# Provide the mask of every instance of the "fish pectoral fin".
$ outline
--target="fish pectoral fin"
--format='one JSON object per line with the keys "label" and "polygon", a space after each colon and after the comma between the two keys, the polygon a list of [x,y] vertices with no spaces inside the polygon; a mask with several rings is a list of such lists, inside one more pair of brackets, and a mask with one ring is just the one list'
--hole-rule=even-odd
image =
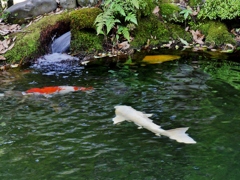
{"label": "fish pectoral fin", "polygon": [[157,136],[161,137],[161,135],[159,134],[154,134]]}
{"label": "fish pectoral fin", "polygon": [[142,114],[146,117],[150,117],[154,114]]}
{"label": "fish pectoral fin", "polygon": [[139,126],[138,129],[143,129],[143,127],[141,126]]}
{"label": "fish pectoral fin", "polygon": [[111,120],[113,120],[113,124],[117,124],[122,122],[126,120],[124,117],[117,115],[116,117]]}
{"label": "fish pectoral fin", "polygon": [[52,95],[48,94],[44,94],[42,95],[46,98],[49,98],[54,97]]}

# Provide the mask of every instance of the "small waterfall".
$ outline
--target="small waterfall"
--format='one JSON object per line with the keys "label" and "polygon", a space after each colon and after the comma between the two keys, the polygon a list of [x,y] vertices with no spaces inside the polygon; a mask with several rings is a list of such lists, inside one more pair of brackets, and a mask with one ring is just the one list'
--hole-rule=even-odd
{"label": "small waterfall", "polygon": [[40,71],[45,75],[51,75],[68,74],[72,72],[78,72],[85,68],[79,64],[79,58],[66,54],[70,49],[70,45],[71,35],[70,31],[55,39],[51,45],[51,49],[52,53],[51,54],[47,54],[41,57],[39,57],[31,67]]}
{"label": "small waterfall", "polygon": [[61,36],[54,40],[51,46],[52,53],[65,53],[69,51],[70,49],[71,34],[70,30],[69,32],[67,32]]}

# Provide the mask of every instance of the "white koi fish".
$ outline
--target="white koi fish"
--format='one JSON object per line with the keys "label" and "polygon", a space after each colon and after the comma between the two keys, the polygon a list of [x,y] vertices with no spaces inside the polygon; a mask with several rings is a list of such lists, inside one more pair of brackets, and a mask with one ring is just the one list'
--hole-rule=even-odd
{"label": "white koi fish", "polygon": [[116,117],[115,117],[112,119],[114,123],[112,124],[117,124],[122,122],[126,120],[126,121],[135,123],[138,127],[139,125],[139,129],[144,128],[154,133],[158,136],[163,135],[169,137],[169,138],[177,141],[177,142],[189,144],[195,144],[196,142],[190,137],[185,133],[188,129],[188,127],[178,128],[169,130],[165,130],[161,128],[162,127],[158,125],[152,122],[154,121],[148,118],[152,116],[152,114],[145,114],[132,108],[131,106],[119,105],[121,106],[115,106],[115,111]]}

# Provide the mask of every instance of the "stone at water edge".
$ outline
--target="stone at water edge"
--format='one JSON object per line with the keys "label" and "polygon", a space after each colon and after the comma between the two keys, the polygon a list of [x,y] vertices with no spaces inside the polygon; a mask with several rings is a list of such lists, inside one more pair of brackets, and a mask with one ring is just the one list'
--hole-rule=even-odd
{"label": "stone at water edge", "polygon": [[64,9],[73,9],[77,7],[77,1],[75,0],[59,0],[60,6]]}
{"label": "stone at water edge", "polygon": [[26,1],[27,0],[13,0],[13,4],[15,4]]}
{"label": "stone at water edge", "polygon": [[[78,4],[79,5],[83,7],[88,7],[86,6],[90,7],[93,7],[99,4],[101,0],[77,0]],[[103,2],[104,0],[101,1]]]}
{"label": "stone at water edge", "polygon": [[[15,4],[7,9],[5,11],[10,13],[10,18],[13,19],[20,19],[36,17],[36,16],[51,12],[57,8],[57,4],[56,0],[25,0],[27,1],[20,2]],[[17,16],[14,15],[18,14],[17,15]]]}

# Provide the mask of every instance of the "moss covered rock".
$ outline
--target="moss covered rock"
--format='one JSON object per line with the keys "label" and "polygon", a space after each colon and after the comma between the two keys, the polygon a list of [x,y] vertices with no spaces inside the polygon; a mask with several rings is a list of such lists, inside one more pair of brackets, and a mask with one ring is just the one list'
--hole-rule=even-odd
{"label": "moss covered rock", "polygon": [[148,0],[143,0],[143,3],[141,4],[145,4],[141,6],[143,7],[139,9],[139,11],[142,17],[143,16],[147,16],[151,15],[154,8],[160,4],[156,1]]}
{"label": "moss covered rock", "polygon": [[102,11],[101,9],[97,8],[83,8],[78,10],[72,11],[69,15],[69,16],[71,23],[71,29],[75,31],[76,30],[78,30],[86,28],[94,28],[94,22],[96,18]]}
{"label": "moss covered rock", "polygon": [[[148,38],[150,41],[150,45],[156,45],[160,43],[160,41],[165,42],[167,42],[169,39],[169,35],[170,35],[168,31],[165,27],[163,23],[162,23],[154,16],[149,16],[151,17],[143,18],[141,20],[138,26],[134,32],[133,37],[134,35],[134,39],[131,43],[132,47],[137,48],[139,48],[148,42]],[[157,38],[152,38],[152,37],[156,37]]]}
{"label": "moss covered rock", "polygon": [[84,30],[76,31],[72,31],[71,50],[72,53],[75,54],[81,53],[86,55],[87,54],[91,54],[95,52],[102,51],[103,49],[103,36],[97,36],[95,31],[90,29],[82,29]]}
{"label": "moss covered rock", "polygon": [[70,20],[71,32],[72,36],[71,41],[71,52],[75,54],[85,51],[83,52],[86,54],[92,53],[99,50],[102,50],[103,38],[102,36],[98,36],[95,34],[97,34],[95,30],[94,22],[96,18],[102,11],[101,9],[97,8],[81,8],[83,9],[76,10],[71,12],[69,16]]}
{"label": "moss covered rock", "polygon": [[[22,60],[25,60],[33,58],[44,53],[45,51],[45,47],[41,46],[41,43],[40,38],[42,33],[41,32],[45,29],[50,27],[48,26],[53,26],[58,22],[64,20],[62,19],[63,15],[65,18],[66,14],[59,14],[61,15],[47,16],[38,21],[34,23],[30,26],[22,29],[22,31],[17,33],[11,34],[11,38],[16,37],[15,45],[14,46],[11,50],[7,51],[4,55],[8,61],[13,62],[18,62]],[[44,38],[51,40],[51,33],[49,36]]]}
{"label": "moss covered rock", "polygon": [[[94,27],[94,21],[97,15],[102,11],[98,8],[83,8],[78,10],[62,13],[62,14],[46,16],[40,20],[34,23],[30,26],[22,29],[22,31],[18,33],[12,34],[11,37],[17,36],[16,41],[14,47],[4,55],[8,61],[13,62],[18,62],[22,60],[26,61],[42,55],[47,52],[48,46],[51,43],[52,37],[61,35],[67,31],[71,29],[72,35],[72,48],[76,52],[78,47],[80,51],[81,50],[91,51],[89,49],[96,50],[101,49],[98,44],[102,38],[97,37]],[[90,33],[80,33],[79,30],[86,29],[84,28],[90,29]],[[92,42],[96,40],[96,43]]]}
{"label": "moss covered rock", "polygon": [[208,43],[214,44],[218,46],[223,45],[221,44],[228,43],[235,44],[236,42],[232,36],[229,32],[225,24],[221,22],[215,21],[208,21],[199,26],[199,30],[205,35],[205,42]]}
{"label": "moss covered rock", "polygon": [[179,39],[179,37],[187,41],[191,41],[191,35],[187,32],[185,32],[184,28],[180,25],[178,25],[170,23],[164,23],[157,18],[157,17],[152,15],[152,16],[145,18],[144,18],[140,21],[138,26],[136,30],[134,32],[134,39],[131,43],[132,47],[137,48],[139,48],[144,45],[148,42],[151,44],[148,44],[154,46],[169,42],[170,39],[175,39],[175,40]]}
{"label": "moss covered rock", "polygon": [[159,5],[160,11],[160,13],[162,17],[165,21],[183,21],[183,20],[182,16],[179,16],[179,14],[181,10],[176,4],[172,3],[162,3]]}

